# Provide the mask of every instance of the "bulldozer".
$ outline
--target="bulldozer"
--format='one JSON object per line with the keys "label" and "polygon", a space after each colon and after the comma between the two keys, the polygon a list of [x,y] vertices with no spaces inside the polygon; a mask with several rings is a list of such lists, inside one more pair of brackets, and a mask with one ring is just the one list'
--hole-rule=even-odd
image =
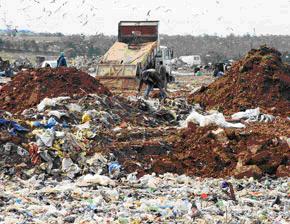
{"label": "bulldozer", "polygon": [[173,57],[173,50],[165,46],[160,46],[159,31],[159,21],[120,21],[118,25],[118,39],[105,54],[97,65],[96,72],[96,78],[102,82],[103,84],[111,89],[118,89],[129,90],[136,89],[141,72],[145,69],[149,69],[151,68],[158,69],[159,62],[162,61],[166,68],[167,82],[172,82],[174,78],[171,73],[171,60]]}

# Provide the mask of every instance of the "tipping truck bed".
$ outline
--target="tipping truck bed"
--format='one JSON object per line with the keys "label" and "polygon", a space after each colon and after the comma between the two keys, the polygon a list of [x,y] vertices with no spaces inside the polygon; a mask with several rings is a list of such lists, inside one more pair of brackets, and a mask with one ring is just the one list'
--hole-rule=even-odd
{"label": "tipping truck bed", "polygon": [[97,78],[104,84],[110,88],[127,89],[136,89],[137,77],[141,70],[145,68],[149,68],[154,66],[154,59],[159,46],[158,27],[158,21],[121,21],[119,24],[119,28],[118,39],[103,57],[97,68]]}
{"label": "tipping truck bed", "polygon": [[135,77],[137,70],[137,66],[143,67],[147,65],[151,60],[155,53],[154,52],[157,46],[157,42],[152,42],[140,44],[138,45],[138,49],[130,49],[126,43],[119,42],[115,42],[114,44],[104,56],[102,60],[102,63],[98,65],[98,74],[101,74],[103,76],[130,76]]}

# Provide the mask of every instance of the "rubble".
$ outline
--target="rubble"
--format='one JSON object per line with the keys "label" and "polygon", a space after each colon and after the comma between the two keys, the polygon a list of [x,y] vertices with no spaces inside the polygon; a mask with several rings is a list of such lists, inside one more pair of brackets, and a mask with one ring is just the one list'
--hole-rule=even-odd
{"label": "rubble", "polygon": [[9,60],[3,60],[0,56],[0,77],[3,76],[11,77],[15,74],[14,73],[21,71],[23,69],[31,69],[33,68],[33,64],[26,58],[19,58],[12,62],[11,64]]}
{"label": "rubble", "polygon": [[9,82],[10,77],[13,76],[13,72],[11,64],[10,64],[9,60],[3,60],[0,56],[0,88],[2,84],[7,82],[8,80]]}
{"label": "rubble", "polygon": [[0,71],[4,71],[8,68],[10,67],[10,64],[9,60],[3,60],[0,56]]}
{"label": "rubble", "polygon": [[18,58],[13,62],[12,67],[15,72],[18,72],[22,70],[23,69],[31,69],[33,68],[33,64],[31,63],[29,59],[25,58]]}
{"label": "rubble", "polygon": [[250,109],[260,107],[261,111],[269,114],[276,115],[289,116],[289,110],[284,108],[290,108],[290,67],[282,63],[281,58],[281,53],[274,49],[263,46],[258,49],[253,49],[243,58],[235,63],[230,70],[230,71],[210,85],[202,88],[197,92],[189,96],[189,101],[199,103],[207,109],[205,110],[216,109],[228,115],[233,113]]}
{"label": "rubble", "polygon": [[82,56],[77,56],[77,57],[71,60],[70,63],[72,65],[78,69],[89,73],[95,73],[96,71],[97,65],[99,62],[101,58],[99,57],[95,57],[89,58]]}

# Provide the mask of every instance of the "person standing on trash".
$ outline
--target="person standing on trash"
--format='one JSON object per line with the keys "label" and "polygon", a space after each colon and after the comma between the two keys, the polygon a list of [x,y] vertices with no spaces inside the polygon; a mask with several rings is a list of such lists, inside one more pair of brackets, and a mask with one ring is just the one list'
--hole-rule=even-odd
{"label": "person standing on trash", "polygon": [[61,52],[59,58],[57,60],[57,67],[67,67],[67,63],[64,55],[64,52]]}
{"label": "person standing on trash", "polygon": [[165,92],[163,84],[158,72],[157,73],[155,69],[148,69],[141,72],[139,84],[137,96],[140,92],[144,83],[148,86],[147,87],[144,94],[144,98],[147,99],[150,93],[153,89],[155,86],[159,88],[160,92],[160,97],[162,100],[166,98],[167,96],[166,92]]}
{"label": "person standing on trash", "polygon": [[162,82],[162,85],[166,92],[167,88],[167,82],[166,71],[166,67],[167,66],[163,65],[163,61],[160,61],[159,64],[159,72],[160,78]]}

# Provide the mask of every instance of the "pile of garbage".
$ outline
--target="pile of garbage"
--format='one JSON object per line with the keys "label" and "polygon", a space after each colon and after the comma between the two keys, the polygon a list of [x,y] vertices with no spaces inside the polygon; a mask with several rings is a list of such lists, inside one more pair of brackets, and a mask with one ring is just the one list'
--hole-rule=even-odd
{"label": "pile of garbage", "polygon": [[110,91],[97,81],[97,80],[85,73],[73,68],[59,68],[55,69],[47,68],[42,68],[40,69],[32,69],[20,72],[14,77],[12,81],[3,86],[0,92],[0,109],[15,113],[20,113],[24,110],[35,106],[41,102],[45,97],[51,98],[61,96],[71,96],[75,95],[82,96],[92,93],[110,95]]}
{"label": "pile of garbage", "polygon": [[[0,56],[0,78],[5,77],[11,77],[13,74],[12,66],[11,65],[9,61],[10,60],[3,60]],[[1,81],[0,84],[2,83]]]}
{"label": "pile of garbage", "polygon": [[11,77],[15,74],[14,73],[21,71],[23,69],[29,69],[33,68],[33,66],[29,59],[25,58],[19,58],[17,59],[12,63],[11,64],[9,60],[3,60],[0,56],[0,77],[2,76]]}
{"label": "pile of garbage", "polygon": [[0,223],[85,223],[89,224],[100,223],[132,223],[136,224],[145,223],[274,223],[289,224],[289,181],[285,178],[274,179],[266,178],[258,182],[252,178],[240,180],[230,179],[211,179],[192,178],[184,175],[180,176],[167,173],[158,177],[154,174],[146,175],[139,179],[133,174],[129,174],[118,181],[99,176],[80,178],[76,180],[67,180],[60,182],[56,179],[46,178],[43,174],[35,175],[28,180],[23,180],[19,178],[6,179],[1,172],[0,177],[1,186],[0,209]]}
{"label": "pile of garbage", "polygon": [[[73,178],[77,175],[88,173],[108,173],[107,165],[111,162],[120,163],[125,169],[129,163],[134,164],[130,156],[143,148],[138,158],[146,161],[143,155],[149,153],[147,158],[150,162],[150,155],[154,153],[153,147],[158,148],[158,144],[154,144],[154,137],[157,143],[166,135],[173,132],[167,132],[158,126],[176,126],[186,115],[191,109],[185,100],[169,105],[165,108],[160,106],[157,100],[155,103],[133,97],[128,100],[117,96],[113,96],[93,94],[89,94],[83,97],[77,95],[52,98],[45,98],[35,107],[24,110],[17,118],[8,112],[1,112],[0,129],[0,168],[3,173],[16,174],[25,178],[36,172],[43,172],[50,175],[67,176]],[[127,155],[124,150],[132,153]],[[146,150],[146,142],[148,146],[149,151]]]}
{"label": "pile of garbage", "polygon": [[89,73],[93,73],[96,72],[96,68],[98,63],[99,63],[100,59],[100,57],[94,57],[90,58],[83,56],[77,56],[77,57],[71,60],[70,63],[72,66],[76,67],[76,68]]}
{"label": "pile of garbage", "polygon": [[[30,174],[28,173],[41,172],[51,174],[55,173],[59,174],[68,172],[68,175],[72,178],[82,170],[78,167],[84,168],[89,164],[90,158],[99,150],[105,155],[107,154],[103,148],[113,141],[113,134],[111,130],[115,127],[119,125],[123,117],[129,117],[128,110],[133,114],[133,111],[128,104],[124,109],[124,103],[116,97],[111,98],[103,95],[100,96],[95,94],[82,97],[76,96],[68,97],[44,98],[35,108],[31,108],[23,112],[19,119],[15,119],[12,115],[6,112],[1,114],[0,127],[0,140],[1,144],[0,149],[0,167],[2,172],[10,174],[18,174],[24,178]],[[102,166],[107,166],[107,160],[101,156],[96,155],[92,162],[101,160],[104,163],[95,168],[101,170]],[[21,166],[21,170],[16,169]],[[26,171],[31,168],[32,170]]]}
{"label": "pile of garbage", "polygon": [[17,58],[13,63],[12,66],[14,71],[17,72],[22,70],[23,69],[32,69],[33,67],[33,65],[29,59],[25,57],[19,57],[21,58]]}
{"label": "pile of garbage", "polygon": [[289,110],[285,109],[290,107],[290,67],[282,63],[281,58],[281,53],[274,49],[262,46],[258,49],[253,49],[242,59],[234,64],[230,70],[230,71],[210,85],[206,87],[202,87],[199,91],[189,96],[189,101],[199,103],[207,109],[216,109],[228,115],[240,111],[252,108],[260,107],[262,111],[275,115],[289,116]]}
{"label": "pile of garbage", "polygon": [[177,58],[175,58],[171,60],[171,64],[174,70],[186,70],[190,71],[196,67],[200,66],[201,64],[201,60],[199,55],[190,55],[186,56],[181,56]]}
{"label": "pile of garbage", "polygon": [[0,56],[0,71],[4,71],[8,68],[10,67],[10,64],[9,60],[3,60]]}

